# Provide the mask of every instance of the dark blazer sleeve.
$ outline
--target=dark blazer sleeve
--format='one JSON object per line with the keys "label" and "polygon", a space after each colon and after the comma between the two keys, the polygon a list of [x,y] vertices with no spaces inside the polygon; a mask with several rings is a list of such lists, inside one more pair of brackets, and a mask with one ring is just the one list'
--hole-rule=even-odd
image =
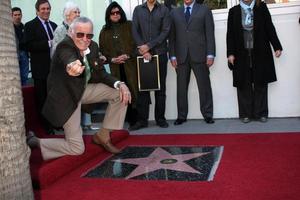
{"label": "dark blazer sleeve", "polygon": [[282,47],[276,32],[276,30],[272,21],[270,13],[265,3],[263,2],[262,1],[260,5],[262,9],[262,10],[265,15],[265,25],[266,29],[269,39],[270,43],[272,44],[274,51],[278,50],[282,50]]}
{"label": "dark blazer sleeve", "polygon": [[235,49],[234,28],[234,11],[233,9],[235,8],[231,8],[229,11],[227,23],[227,32],[226,36],[227,52],[227,57],[231,55],[235,55]]}
{"label": "dark blazer sleeve", "polygon": [[[68,64],[73,62],[77,60],[80,60],[82,64],[83,63],[83,59],[79,52],[78,47],[77,49],[74,43],[73,43],[71,38],[67,36],[63,41],[58,44],[54,54],[53,57],[54,58],[58,57],[58,59],[62,64],[58,66],[65,68],[64,69],[65,72]],[[71,79],[79,79],[84,78],[84,73],[80,74],[82,75],[76,76],[71,76],[67,74],[67,76]]]}
{"label": "dark blazer sleeve", "polygon": [[205,29],[206,39],[207,51],[207,55],[211,55],[216,56],[215,47],[215,42],[214,27],[214,23],[213,16],[211,10],[207,8],[206,11],[207,12],[205,16]]}
{"label": "dark blazer sleeve", "polygon": [[[54,54],[53,57],[58,57],[58,61],[59,59],[62,63],[63,64],[58,66],[64,67],[65,72],[68,64],[77,60],[80,60],[82,63],[82,58],[80,54],[78,49],[73,45],[70,38],[65,38],[63,41],[58,44]],[[84,77],[84,73],[80,74],[82,75],[76,76],[72,76],[68,75],[69,78],[74,79],[82,78]]]}
{"label": "dark blazer sleeve", "polygon": [[174,15],[175,9],[173,9],[170,14],[170,21],[171,27],[170,25],[169,41],[168,43],[169,47],[169,56],[170,58],[175,56],[175,44],[176,32],[174,22]]}

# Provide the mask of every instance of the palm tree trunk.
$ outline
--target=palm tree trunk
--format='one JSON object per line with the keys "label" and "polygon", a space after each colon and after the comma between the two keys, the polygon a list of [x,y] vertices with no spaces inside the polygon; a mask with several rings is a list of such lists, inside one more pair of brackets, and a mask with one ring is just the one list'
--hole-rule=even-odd
{"label": "palm tree trunk", "polygon": [[0,0],[0,199],[7,200],[15,199],[22,200],[33,199],[32,185],[29,168],[29,162],[30,150],[26,144],[24,118],[23,103],[18,63],[16,49],[15,36],[11,16],[11,5],[10,0]]}

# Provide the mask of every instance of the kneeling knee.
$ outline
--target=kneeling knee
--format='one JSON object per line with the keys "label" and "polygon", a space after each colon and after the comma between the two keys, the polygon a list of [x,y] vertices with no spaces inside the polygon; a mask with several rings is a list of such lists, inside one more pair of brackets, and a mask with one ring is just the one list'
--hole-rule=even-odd
{"label": "kneeling knee", "polygon": [[84,153],[85,149],[84,143],[80,144],[74,145],[71,147],[72,155],[82,155]]}
{"label": "kneeling knee", "polygon": [[118,90],[113,90],[113,93],[112,91],[110,102],[113,103],[119,103],[121,101],[120,96],[120,94]]}

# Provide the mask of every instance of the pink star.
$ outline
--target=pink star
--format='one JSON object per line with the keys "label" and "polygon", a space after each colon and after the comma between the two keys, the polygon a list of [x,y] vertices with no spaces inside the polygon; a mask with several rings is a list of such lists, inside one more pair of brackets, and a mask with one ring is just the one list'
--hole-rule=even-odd
{"label": "pink star", "polygon": [[114,160],[112,161],[123,163],[138,165],[125,179],[129,179],[133,177],[148,173],[159,169],[166,169],[178,171],[194,173],[201,174],[201,173],[188,165],[183,161],[189,160],[193,158],[199,157],[210,153],[211,152],[199,153],[193,153],[185,154],[173,155],[166,151],[161,148],[157,147],[148,157],[142,158],[136,158],[120,159]]}

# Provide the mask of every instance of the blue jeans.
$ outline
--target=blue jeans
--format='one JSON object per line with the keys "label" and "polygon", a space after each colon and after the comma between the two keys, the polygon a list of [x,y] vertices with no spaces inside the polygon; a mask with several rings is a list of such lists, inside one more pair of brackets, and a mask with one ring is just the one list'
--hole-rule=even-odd
{"label": "blue jeans", "polygon": [[25,51],[19,51],[18,57],[19,63],[20,73],[21,81],[21,85],[23,86],[27,84],[28,77],[29,71],[29,62],[28,53]]}
{"label": "blue jeans", "polygon": [[92,123],[91,118],[91,114],[87,113],[81,112],[81,125],[84,126],[90,126]]}

